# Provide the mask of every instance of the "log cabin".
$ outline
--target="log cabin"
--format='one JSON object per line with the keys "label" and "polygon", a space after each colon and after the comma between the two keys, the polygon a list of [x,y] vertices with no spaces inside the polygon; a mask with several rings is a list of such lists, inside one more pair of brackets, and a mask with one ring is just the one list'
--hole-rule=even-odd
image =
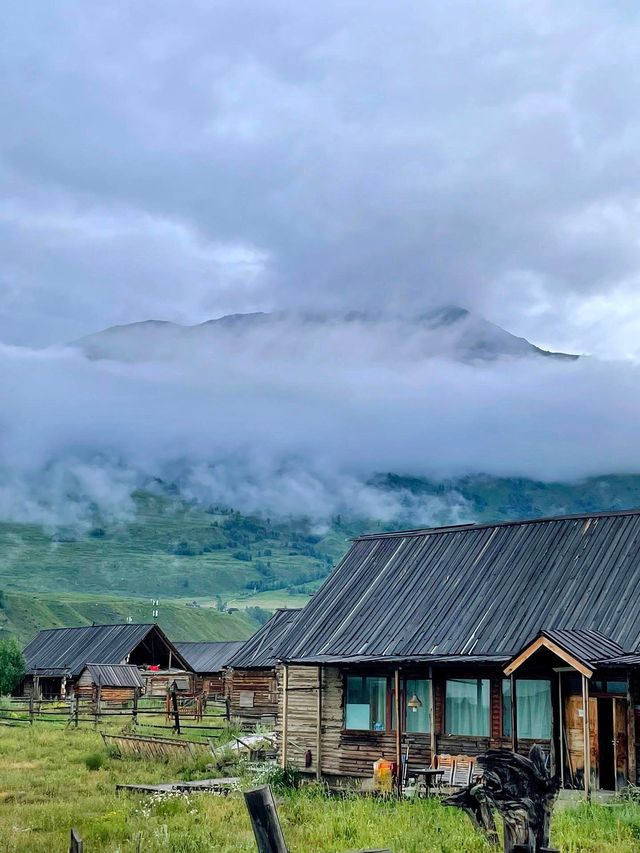
{"label": "log cabin", "polygon": [[[122,624],[47,629],[41,630],[23,651],[26,664],[26,674],[16,692],[20,695],[32,695],[44,698],[63,698],[74,693],[79,689],[91,692],[98,684],[90,679],[101,671],[88,666],[121,666],[128,665],[136,667],[143,682],[145,694],[164,695],[169,683],[175,679],[187,684],[192,694],[193,673],[188,664],[157,624],[141,624],[126,623]],[[156,683],[164,685],[161,693],[157,694]]]}
{"label": "log cabin", "polygon": [[278,673],[278,737],[280,762],[331,780],[371,777],[373,764],[380,756],[412,768],[429,766],[437,754],[476,756],[490,748],[507,748],[526,754],[534,742],[544,749],[551,772],[559,775],[563,788],[613,791],[640,780],[640,511],[632,510],[361,535],[281,639]]}
{"label": "log cabin", "polygon": [[213,642],[178,642],[174,644],[176,648],[189,664],[195,674],[195,691],[199,694],[204,693],[207,697],[212,699],[224,696],[224,669],[231,657],[239,651],[245,644],[244,640],[239,641]]}
{"label": "log cabin", "polygon": [[228,662],[225,672],[225,693],[228,703],[230,716],[245,727],[259,725],[270,726],[275,724],[278,711],[277,688],[277,676],[278,654],[283,640],[300,611],[296,609],[277,609],[273,615],[241,648]]}
{"label": "log cabin", "polygon": [[76,696],[89,699],[95,703],[99,701],[114,702],[124,702],[133,700],[141,696],[144,692],[145,684],[138,668],[131,664],[110,665],[89,663],[82,671],[76,682],[74,690]]}

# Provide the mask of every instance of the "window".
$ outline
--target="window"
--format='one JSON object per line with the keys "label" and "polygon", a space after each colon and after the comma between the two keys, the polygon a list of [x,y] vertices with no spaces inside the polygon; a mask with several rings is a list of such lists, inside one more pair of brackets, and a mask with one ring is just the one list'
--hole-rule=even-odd
{"label": "window", "polygon": [[489,737],[489,679],[451,679],[446,681],[445,725],[447,734]]}
{"label": "window", "polygon": [[[516,683],[517,725],[517,732],[519,739],[546,740],[551,739],[552,725],[551,684],[549,680],[536,680],[518,679]],[[512,701],[510,680],[502,680],[502,695],[503,735],[508,737],[512,735],[511,716]]]}
{"label": "window", "polygon": [[387,696],[387,677],[355,676],[347,676],[347,682],[345,716],[345,729],[352,729],[380,731],[386,730]]}
{"label": "window", "polygon": [[405,684],[405,732],[428,733],[430,729],[430,696],[431,686],[430,681],[422,679],[406,679]]}
{"label": "window", "polygon": [[592,680],[589,687],[590,693],[602,693],[623,695],[627,694],[627,681],[597,679],[596,680]]}

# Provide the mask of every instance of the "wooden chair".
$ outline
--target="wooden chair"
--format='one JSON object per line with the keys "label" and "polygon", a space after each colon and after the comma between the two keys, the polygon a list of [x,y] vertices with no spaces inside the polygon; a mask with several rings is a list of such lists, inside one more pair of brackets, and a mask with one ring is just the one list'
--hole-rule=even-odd
{"label": "wooden chair", "polygon": [[465,788],[470,784],[474,761],[471,757],[463,755],[457,755],[454,760],[455,765],[452,780],[452,786],[458,788]]}
{"label": "wooden chair", "polygon": [[438,786],[451,786],[453,783],[453,778],[455,770],[455,761],[453,756],[446,754],[436,756],[436,766],[438,770],[444,771],[443,775],[438,778]]}

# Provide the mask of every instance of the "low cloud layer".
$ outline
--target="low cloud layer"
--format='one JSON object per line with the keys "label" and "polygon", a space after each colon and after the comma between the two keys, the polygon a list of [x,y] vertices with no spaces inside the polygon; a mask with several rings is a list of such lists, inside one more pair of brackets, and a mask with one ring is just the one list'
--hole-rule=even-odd
{"label": "low cloud layer", "polygon": [[372,475],[385,472],[442,477],[473,473],[565,480],[598,474],[640,472],[637,426],[640,419],[639,368],[630,363],[608,363],[590,359],[569,362],[534,356],[464,362],[442,350],[451,338],[431,336],[432,350],[425,353],[395,322],[374,324],[333,321],[328,327],[289,323],[269,332],[208,336],[206,345],[190,338],[147,360],[91,360],[77,348],[34,350],[4,345],[0,350],[0,382],[8,390],[0,415],[0,516],[55,524],[88,516],[94,503],[106,517],[126,516],[131,510],[130,492],[137,486],[153,487],[155,477],[178,484],[182,494],[205,503],[221,503],[276,515],[306,514],[322,522],[338,511],[389,519],[409,515],[424,523],[453,508],[433,503],[402,508],[401,497],[386,494],[368,484]]}

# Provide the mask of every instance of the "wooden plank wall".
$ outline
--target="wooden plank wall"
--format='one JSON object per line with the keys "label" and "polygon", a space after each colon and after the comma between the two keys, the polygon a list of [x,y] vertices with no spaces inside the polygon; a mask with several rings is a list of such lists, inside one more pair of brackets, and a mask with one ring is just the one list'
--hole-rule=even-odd
{"label": "wooden plank wall", "polygon": [[[268,724],[276,719],[278,708],[278,699],[276,685],[276,672],[274,668],[267,669],[245,670],[238,669],[227,670],[225,676],[225,694],[229,701],[230,715],[239,719],[245,726],[262,722]],[[246,701],[251,697],[251,705]]]}
{"label": "wooden plank wall", "polygon": [[[372,775],[373,763],[381,757],[396,761],[395,732],[348,731],[343,729],[343,675],[338,667],[323,667],[321,768],[323,775],[338,776],[368,777]],[[317,700],[318,668],[314,666],[290,666],[288,672],[287,762],[299,769],[315,773],[317,766]],[[447,735],[444,730],[445,678],[437,677],[433,680],[436,747],[437,753],[477,755],[491,748],[511,748],[511,738],[502,736],[502,675],[498,669],[491,676],[490,737],[470,737]],[[424,733],[403,734],[403,752],[408,739],[409,745],[409,769],[431,764],[431,735]],[[277,727],[279,754],[282,755],[283,668],[279,667],[277,683],[278,713]],[[520,754],[527,755],[533,742],[520,739],[518,746]],[[311,752],[311,765],[305,769],[305,753]],[[550,748],[550,741],[543,741],[539,744],[546,749]]]}

